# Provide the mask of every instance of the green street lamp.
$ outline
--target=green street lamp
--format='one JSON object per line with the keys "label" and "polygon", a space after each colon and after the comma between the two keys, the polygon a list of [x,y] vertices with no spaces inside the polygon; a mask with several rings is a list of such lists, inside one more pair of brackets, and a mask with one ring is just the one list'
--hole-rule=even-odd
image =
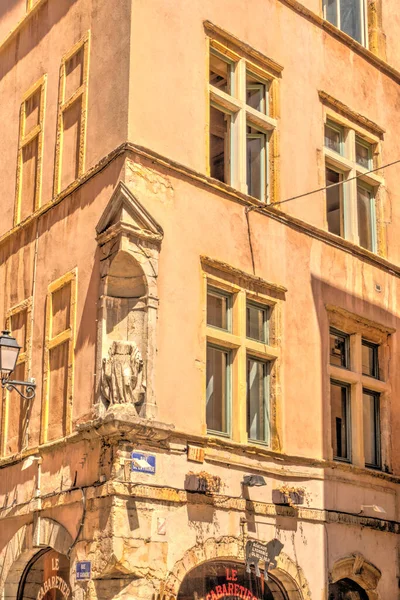
{"label": "green street lamp", "polygon": [[[19,354],[21,348],[15,338],[10,335],[10,331],[5,330],[0,337],[0,367],[1,387],[11,391],[15,390],[21,397],[27,400],[30,400],[34,398],[36,390],[36,384],[34,379],[27,381],[21,381],[11,380],[10,377],[16,366]],[[16,387],[19,386],[26,389],[26,393],[24,393]]]}

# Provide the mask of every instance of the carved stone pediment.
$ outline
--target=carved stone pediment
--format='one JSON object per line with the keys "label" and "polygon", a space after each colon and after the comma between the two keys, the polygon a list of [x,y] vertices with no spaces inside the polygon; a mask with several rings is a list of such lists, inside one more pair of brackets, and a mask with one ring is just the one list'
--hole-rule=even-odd
{"label": "carved stone pediment", "polygon": [[97,238],[100,245],[120,233],[130,234],[138,238],[147,239],[160,243],[164,235],[161,227],[121,180],[113,193],[96,227]]}

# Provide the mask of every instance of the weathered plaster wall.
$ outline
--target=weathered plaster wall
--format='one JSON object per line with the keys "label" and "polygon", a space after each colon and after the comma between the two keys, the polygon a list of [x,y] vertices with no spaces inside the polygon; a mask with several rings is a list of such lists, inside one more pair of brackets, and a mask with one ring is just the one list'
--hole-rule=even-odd
{"label": "weathered plaster wall", "polygon": [[[279,175],[281,200],[319,188],[324,185],[324,172],[320,156],[323,145],[323,112],[317,90],[323,90],[355,111],[377,123],[386,130],[382,147],[382,164],[400,158],[400,144],[397,134],[397,112],[394,108],[400,101],[398,80],[394,81],[335,37],[282,3],[273,1],[253,1],[250,8],[241,2],[177,2],[165,4],[156,0],[151,3],[135,2],[132,37],[131,88],[129,138],[202,173],[206,173],[206,123],[208,110],[206,36],[202,23],[207,19],[284,67],[279,83],[280,107],[279,129],[280,135]],[[400,256],[395,224],[398,217],[397,184],[399,164],[384,171],[386,189],[384,221],[388,223],[387,251],[389,259],[397,263]],[[325,200],[321,193],[282,205],[284,211],[324,229]],[[391,19],[394,32],[396,25],[391,16],[395,6],[387,2],[385,24]],[[151,19],[153,35],[150,40],[142,23]],[[397,56],[397,45],[392,41],[391,56]],[[134,86],[132,82],[145,80],[146,86]],[[172,91],[163,95],[160,103],[159,89]]]}
{"label": "weathered plaster wall", "polygon": [[17,24],[26,14],[26,0],[5,0],[1,3],[0,12],[0,40],[3,40]]}
{"label": "weathered plaster wall", "polygon": [[19,112],[23,94],[47,72],[47,97],[44,121],[42,206],[53,198],[54,159],[56,136],[59,86],[59,70],[62,57],[90,30],[91,34],[91,56],[89,76],[86,157],[86,169],[92,166],[127,138],[127,127],[130,1],[122,0],[113,6],[100,0],[84,1],[51,0],[41,3],[27,25],[4,46],[0,46],[0,95],[8,101],[2,104],[3,125],[0,146],[0,160],[3,170],[10,175],[0,179],[0,195],[8,200],[3,202],[3,217],[0,224],[0,235],[12,228],[14,211],[17,156],[19,132]]}

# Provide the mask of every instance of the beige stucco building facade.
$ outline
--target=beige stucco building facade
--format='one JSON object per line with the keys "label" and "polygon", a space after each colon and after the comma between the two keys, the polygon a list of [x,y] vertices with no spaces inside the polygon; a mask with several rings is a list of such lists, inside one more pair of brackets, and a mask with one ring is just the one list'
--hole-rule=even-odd
{"label": "beige stucco building facade", "polygon": [[223,598],[271,600],[392,600],[399,598],[400,508],[400,381],[398,373],[400,242],[400,139],[397,131],[400,100],[400,20],[395,0],[5,0],[0,3],[0,291],[0,322],[22,345],[14,379],[36,378],[36,397],[27,401],[3,388],[0,409],[0,599],[144,600],[219,600]]}

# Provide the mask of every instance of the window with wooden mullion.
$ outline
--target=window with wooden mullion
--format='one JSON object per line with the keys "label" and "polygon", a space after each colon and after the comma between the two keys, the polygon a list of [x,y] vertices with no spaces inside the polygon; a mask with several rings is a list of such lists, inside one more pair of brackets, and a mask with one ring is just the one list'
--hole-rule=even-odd
{"label": "window with wooden mullion", "polygon": [[331,430],[333,455],[334,459],[347,462],[351,462],[350,433],[350,386],[346,384],[337,381],[331,380],[330,386],[331,404]]}
{"label": "window with wooden mullion", "polygon": [[[209,66],[210,117],[209,126],[209,170],[211,177],[228,184],[237,186],[241,191],[264,202],[268,200],[268,144],[271,130],[276,126],[276,122],[270,116],[270,81],[257,74],[257,67],[249,70],[246,59],[237,57],[237,62],[233,61],[211,47],[210,51]],[[245,144],[245,154],[240,150]]]}
{"label": "window with wooden mullion", "polygon": [[323,0],[323,12],[324,18],[345,33],[361,44],[366,45],[366,11],[365,0]]}
{"label": "window with wooden mullion", "polygon": [[211,344],[207,344],[206,373],[206,422],[208,431],[224,435],[230,435],[231,428],[230,423],[231,389],[231,366],[232,358],[231,351]]}
{"label": "window with wooden mullion", "polygon": [[364,449],[365,465],[374,468],[381,468],[380,445],[380,394],[378,393],[363,389],[363,427]]}
{"label": "window with wooden mullion", "polygon": [[247,434],[249,440],[265,443],[269,443],[270,434],[269,427],[270,420],[269,413],[269,373],[270,365],[268,362],[253,358],[252,356],[247,356]]}

